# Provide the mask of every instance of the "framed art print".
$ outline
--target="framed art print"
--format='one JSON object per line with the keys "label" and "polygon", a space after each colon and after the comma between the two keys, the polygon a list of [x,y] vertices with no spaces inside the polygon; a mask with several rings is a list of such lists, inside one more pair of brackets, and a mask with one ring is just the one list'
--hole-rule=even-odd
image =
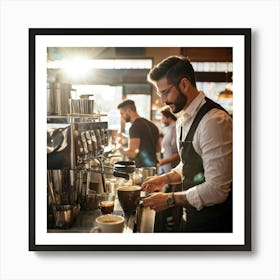
{"label": "framed art print", "polygon": [[[217,29],[75,29],[30,28],[29,33],[29,239],[29,250],[34,251],[213,251],[251,251],[251,30],[247,28]],[[120,233],[115,225],[113,232],[108,233],[97,227],[97,221],[100,211],[99,194],[112,191],[117,196],[116,189],[122,184],[126,184],[132,178],[111,168],[114,158],[120,156],[113,153],[117,146],[118,132],[125,132],[128,128],[121,122],[116,105],[126,98],[134,99],[142,115],[160,126],[159,110],[163,105],[156,94],[155,89],[147,80],[147,74],[157,63],[172,55],[182,55],[189,58],[194,68],[198,90],[204,91],[209,98],[214,99],[229,111],[233,119],[232,206],[232,232],[193,233],[181,232],[154,232],[150,229],[145,231],[140,225],[143,217],[139,204],[131,216],[124,215],[122,207],[115,202],[113,215],[125,225]]]}

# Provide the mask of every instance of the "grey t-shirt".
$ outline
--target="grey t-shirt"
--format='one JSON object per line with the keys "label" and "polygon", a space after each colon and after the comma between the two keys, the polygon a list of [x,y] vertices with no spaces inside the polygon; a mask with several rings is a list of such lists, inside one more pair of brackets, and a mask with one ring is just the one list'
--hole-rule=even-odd
{"label": "grey t-shirt", "polygon": [[[176,140],[176,123],[174,123],[166,127],[166,132],[163,137],[162,141],[163,153],[163,158],[165,158],[169,157],[174,154],[178,153],[177,145]],[[179,163],[177,162],[175,163],[169,163],[161,166],[161,170],[163,173],[167,173],[168,172]]]}

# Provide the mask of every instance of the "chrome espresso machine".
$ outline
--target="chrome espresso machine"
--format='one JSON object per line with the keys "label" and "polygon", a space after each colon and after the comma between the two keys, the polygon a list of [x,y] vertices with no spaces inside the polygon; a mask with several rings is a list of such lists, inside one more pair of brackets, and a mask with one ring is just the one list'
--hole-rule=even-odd
{"label": "chrome espresso machine", "polygon": [[[71,227],[79,215],[80,210],[92,210],[97,208],[95,194],[109,191],[105,181],[105,176],[122,178],[127,181],[130,177],[127,173],[116,170],[109,164],[106,163],[110,157],[117,156],[112,153],[111,145],[112,137],[111,132],[108,128],[108,122],[100,120],[107,115],[94,112],[94,104],[95,100],[88,96],[76,99],[72,99],[70,95],[70,87],[61,85],[52,92],[48,92],[48,98],[52,100],[48,102],[47,133],[47,224],[48,229],[59,228],[67,228]],[[69,90],[57,90],[60,89],[65,88]],[[64,102],[61,102],[62,98],[62,95]]]}

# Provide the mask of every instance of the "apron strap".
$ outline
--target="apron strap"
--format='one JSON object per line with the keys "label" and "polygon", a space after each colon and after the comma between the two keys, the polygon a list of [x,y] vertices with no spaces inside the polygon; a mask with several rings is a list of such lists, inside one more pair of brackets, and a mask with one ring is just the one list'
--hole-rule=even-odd
{"label": "apron strap", "polygon": [[[206,102],[200,109],[195,118],[193,122],[185,139],[185,143],[187,141],[192,141],[193,139],[193,137],[198,125],[199,125],[200,121],[207,112],[214,108],[216,108],[224,111],[228,113],[222,106],[208,98],[209,97],[205,97]],[[182,136],[182,125],[181,127],[181,131],[180,140]]]}

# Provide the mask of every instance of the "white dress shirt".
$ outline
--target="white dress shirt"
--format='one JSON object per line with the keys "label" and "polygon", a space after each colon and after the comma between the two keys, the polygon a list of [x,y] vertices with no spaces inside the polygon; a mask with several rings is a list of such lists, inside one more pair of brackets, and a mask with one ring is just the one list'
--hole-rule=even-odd
{"label": "white dress shirt", "polygon": [[[185,191],[188,202],[199,211],[205,206],[208,206],[224,202],[226,199],[230,190],[230,185],[232,181],[232,118],[223,111],[215,108],[206,113],[199,123],[193,138],[193,144],[194,150],[202,157],[204,170],[205,182],[195,186]],[[179,141],[181,126],[183,127],[182,134],[182,141],[184,141],[192,123],[198,111],[205,102],[205,96],[203,92],[199,92],[199,94],[192,102],[185,111],[180,113],[176,123],[177,135],[177,139],[178,151],[179,149]],[[181,161],[173,170],[182,176],[182,170],[183,164]]]}

